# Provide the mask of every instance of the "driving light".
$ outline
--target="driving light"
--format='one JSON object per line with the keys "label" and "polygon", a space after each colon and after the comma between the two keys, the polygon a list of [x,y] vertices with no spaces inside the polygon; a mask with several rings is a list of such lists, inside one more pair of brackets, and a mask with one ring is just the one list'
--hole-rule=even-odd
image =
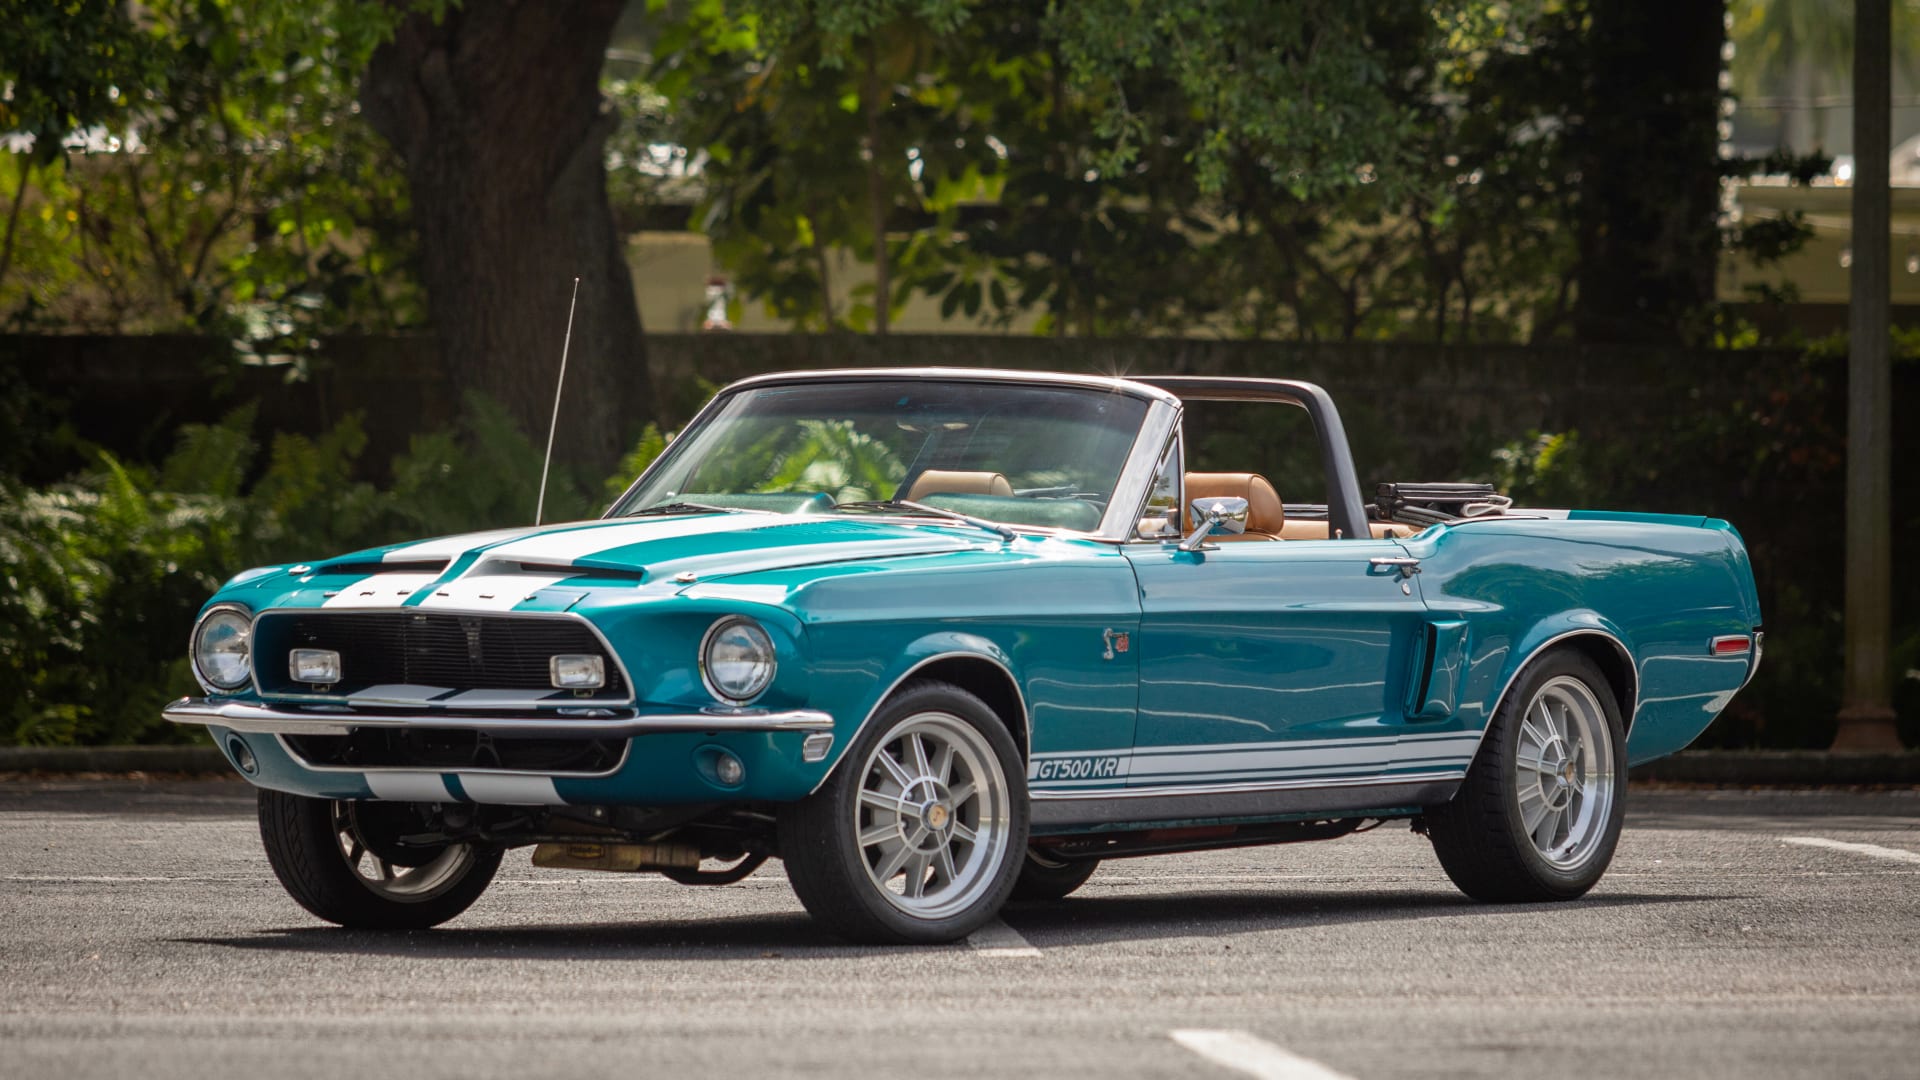
{"label": "driving light", "polygon": [[190,642],[190,660],[197,678],[208,691],[235,691],[247,685],[251,678],[250,655],[251,622],[247,612],[237,607],[215,607],[203,615],[195,627]]}
{"label": "driving light", "polygon": [[744,779],[744,767],[742,762],[732,754],[722,751],[717,754],[714,761],[715,776],[720,783],[727,786],[738,786]]}
{"label": "driving light", "polygon": [[757,622],[741,616],[729,616],[716,622],[707,632],[701,652],[701,672],[708,688],[716,696],[738,705],[744,703],[760,695],[772,681],[776,669],[775,651],[769,635]]}
{"label": "driving light", "polygon": [[237,736],[230,736],[227,745],[230,756],[238,769],[246,775],[255,775],[258,770],[258,759],[244,741]]}
{"label": "driving light", "polygon": [[597,689],[606,685],[605,660],[602,656],[586,654],[567,654],[551,656],[549,665],[551,685],[559,689],[580,690]]}
{"label": "driving light", "polygon": [[319,685],[335,684],[341,680],[342,670],[340,654],[333,650],[305,648],[296,648],[289,652],[289,674],[295,682]]}

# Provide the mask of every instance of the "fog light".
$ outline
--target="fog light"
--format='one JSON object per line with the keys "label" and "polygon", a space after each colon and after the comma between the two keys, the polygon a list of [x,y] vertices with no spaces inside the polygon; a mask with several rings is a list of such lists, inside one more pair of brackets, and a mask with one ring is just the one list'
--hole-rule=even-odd
{"label": "fog light", "polygon": [[603,688],[605,684],[605,659],[598,655],[555,655],[550,658],[550,684],[559,689],[579,690]]}
{"label": "fog light", "polygon": [[342,675],[341,657],[337,651],[324,649],[296,648],[289,653],[289,670],[291,678],[296,682],[309,684],[328,685],[340,682]]}
{"label": "fog light", "polygon": [[714,764],[715,777],[722,784],[728,786],[738,786],[744,779],[744,767],[742,762],[732,754],[723,751],[716,754]]}
{"label": "fog light", "polygon": [[237,737],[231,737],[228,741],[228,750],[237,768],[246,775],[254,775],[257,771],[258,766],[256,757],[244,741]]}

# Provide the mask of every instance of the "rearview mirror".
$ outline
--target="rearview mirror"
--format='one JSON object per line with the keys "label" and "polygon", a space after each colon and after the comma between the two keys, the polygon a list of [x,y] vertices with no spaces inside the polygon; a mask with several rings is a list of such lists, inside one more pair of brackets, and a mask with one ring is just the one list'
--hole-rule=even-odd
{"label": "rearview mirror", "polygon": [[1178,547],[1183,551],[1197,551],[1209,536],[1215,534],[1238,535],[1246,532],[1249,504],[1247,499],[1238,497],[1207,497],[1190,502],[1189,513],[1192,528],[1190,534]]}

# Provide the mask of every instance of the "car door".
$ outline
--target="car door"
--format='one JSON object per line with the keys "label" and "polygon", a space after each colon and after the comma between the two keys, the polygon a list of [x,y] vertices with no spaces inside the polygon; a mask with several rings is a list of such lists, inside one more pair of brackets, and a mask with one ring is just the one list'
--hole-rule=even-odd
{"label": "car door", "polygon": [[1141,589],[1142,616],[1138,638],[1139,712],[1129,786],[1180,788],[1225,784],[1299,787],[1379,776],[1394,764],[1397,743],[1410,724],[1409,681],[1419,675],[1428,638],[1427,618],[1406,549],[1391,538],[1332,540],[1231,540],[1197,551],[1182,551],[1173,543],[1135,542],[1124,547]]}

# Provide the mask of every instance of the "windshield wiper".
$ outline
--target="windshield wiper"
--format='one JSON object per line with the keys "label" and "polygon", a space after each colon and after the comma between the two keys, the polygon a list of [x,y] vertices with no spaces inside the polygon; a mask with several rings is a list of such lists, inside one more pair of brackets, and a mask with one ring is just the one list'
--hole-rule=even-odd
{"label": "windshield wiper", "polygon": [[938,517],[972,526],[995,533],[1005,541],[1015,540],[1017,534],[1010,527],[958,512],[909,500],[892,499],[845,502],[838,503],[834,509],[866,509],[914,512]]}
{"label": "windshield wiper", "polygon": [[692,502],[671,502],[628,512],[620,516],[625,517],[690,514],[699,513],[741,513],[748,512],[740,509],[721,507]]}

